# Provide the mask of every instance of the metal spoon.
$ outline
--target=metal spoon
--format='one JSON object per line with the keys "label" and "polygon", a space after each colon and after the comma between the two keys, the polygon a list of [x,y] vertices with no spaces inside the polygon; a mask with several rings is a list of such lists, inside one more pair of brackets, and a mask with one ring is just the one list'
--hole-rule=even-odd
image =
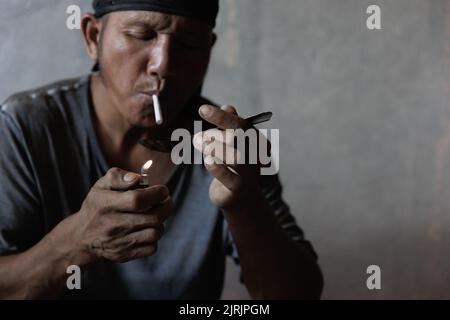
{"label": "metal spoon", "polygon": [[[156,139],[152,139],[140,140],[140,144],[149,149],[162,152],[170,153],[174,147],[178,144],[178,141],[172,141],[170,137],[159,137]],[[249,117],[244,119],[252,126],[258,124],[263,123],[269,121],[272,117],[272,112],[264,112]]]}

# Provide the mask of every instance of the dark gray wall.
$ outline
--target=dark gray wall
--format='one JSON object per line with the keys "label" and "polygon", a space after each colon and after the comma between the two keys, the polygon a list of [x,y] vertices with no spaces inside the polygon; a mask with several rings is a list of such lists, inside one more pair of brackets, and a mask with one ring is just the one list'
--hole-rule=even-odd
{"label": "dark gray wall", "polygon": [[[450,147],[449,72],[448,68],[449,44],[448,3],[444,0],[281,0],[222,0],[222,9],[217,31],[219,36],[205,90],[208,96],[221,103],[235,104],[246,115],[269,108],[276,113],[271,126],[280,129],[281,148],[280,167],[286,198],[301,225],[319,253],[326,281],[324,299],[381,298],[450,298],[450,167]],[[6,98],[9,94],[54,80],[88,72],[90,64],[86,57],[79,33],[65,29],[67,5],[84,3],[83,8],[88,10],[90,1],[74,0],[0,0],[0,99]],[[369,4],[380,4],[382,11],[382,31],[370,31],[365,27],[366,9]],[[382,268],[382,290],[373,292],[366,289],[366,267],[375,263]],[[230,268],[224,298],[247,298],[246,292],[237,282],[237,268]]]}

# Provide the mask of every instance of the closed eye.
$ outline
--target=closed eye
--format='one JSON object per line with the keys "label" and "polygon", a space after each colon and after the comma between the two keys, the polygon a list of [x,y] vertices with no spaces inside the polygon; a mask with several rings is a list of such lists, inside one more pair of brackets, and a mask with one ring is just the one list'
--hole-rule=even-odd
{"label": "closed eye", "polygon": [[129,31],[130,32],[126,32],[126,35],[132,38],[143,41],[148,41],[153,39],[157,37],[157,33],[152,31],[141,32]]}

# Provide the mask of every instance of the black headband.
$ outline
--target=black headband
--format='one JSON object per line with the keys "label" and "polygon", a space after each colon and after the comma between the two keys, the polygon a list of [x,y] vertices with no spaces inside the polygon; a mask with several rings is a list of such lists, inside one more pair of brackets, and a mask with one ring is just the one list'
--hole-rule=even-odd
{"label": "black headband", "polygon": [[219,8],[219,0],[94,0],[93,5],[96,17],[100,17],[111,12],[118,11],[134,10],[153,11],[170,14],[189,17],[206,22],[212,27],[214,28]]}

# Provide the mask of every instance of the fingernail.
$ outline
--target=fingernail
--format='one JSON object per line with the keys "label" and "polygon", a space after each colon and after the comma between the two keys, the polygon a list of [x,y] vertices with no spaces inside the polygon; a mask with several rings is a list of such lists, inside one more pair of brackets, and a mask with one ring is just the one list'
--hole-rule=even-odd
{"label": "fingernail", "polygon": [[131,182],[135,180],[135,179],[139,176],[133,173],[128,173],[123,176],[123,180],[126,182]]}
{"label": "fingernail", "polygon": [[212,110],[210,106],[202,106],[200,109],[201,116],[202,115],[206,117],[210,116],[212,112]]}
{"label": "fingernail", "polygon": [[236,108],[230,105],[225,105],[221,107],[221,109],[227,112],[231,113],[235,115],[237,115],[237,113]]}

